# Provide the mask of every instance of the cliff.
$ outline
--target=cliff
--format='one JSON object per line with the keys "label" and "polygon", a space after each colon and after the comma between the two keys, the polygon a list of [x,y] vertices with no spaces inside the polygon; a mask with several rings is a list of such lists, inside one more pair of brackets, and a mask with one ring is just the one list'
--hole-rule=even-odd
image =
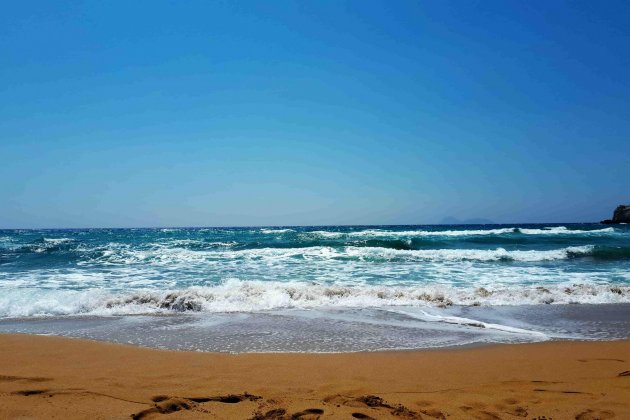
{"label": "cliff", "polygon": [[613,214],[613,218],[604,220],[600,223],[608,224],[625,223],[630,223],[630,205],[619,205],[615,210]]}

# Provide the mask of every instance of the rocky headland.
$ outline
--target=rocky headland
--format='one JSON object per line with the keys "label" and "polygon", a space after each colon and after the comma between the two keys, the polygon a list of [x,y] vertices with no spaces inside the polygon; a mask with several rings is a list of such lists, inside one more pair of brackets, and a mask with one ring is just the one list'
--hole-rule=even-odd
{"label": "rocky headland", "polygon": [[630,205],[619,205],[614,211],[612,219],[605,219],[600,223],[607,224],[630,223]]}

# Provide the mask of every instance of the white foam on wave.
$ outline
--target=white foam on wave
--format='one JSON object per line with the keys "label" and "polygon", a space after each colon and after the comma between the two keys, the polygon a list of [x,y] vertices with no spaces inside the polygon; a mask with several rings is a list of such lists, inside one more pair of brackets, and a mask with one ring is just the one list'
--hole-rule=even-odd
{"label": "white foam on wave", "polygon": [[431,314],[423,310],[419,310],[416,312],[401,310],[394,310],[393,312],[415,319],[417,319],[428,322],[438,322],[486,329],[495,330],[508,333],[523,335],[534,336],[543,340],[550,339],[547,335],[538,331],[524,329],[501,324],[491,323],[481,321],[469,318],[455,316]]}
{"label": "white foam on wave", "polygon": [[287,228],[281,229],[268,229],[264,228],[260,230],[261,233],[266,234],[279,234],[291,232],[295,232],[295,230]]}
{"label": "white foam on wave", "polygon": [[70,238],[43,238],[44,242],[49,243],[54,245],[58,245],[60,244],[73,242],[74,240]]}
{"label": "white foam on wave", "polygon": [[110,315],[145,314],[184,311],[222,313],[268,311],[282,309],[371,308],[396,307],[438,307],[454,305],[494,305],[555,304],[584,303],[596,304],[609,303],[630,303],[630,285],[613,286],[593,283],[519,286],[515,285],[502,285],[494,288],[460,287],[438,284],[397,286],[389,284],[385,285],[359,284],[334,285],[302,282],[256,281],[244,281],[232,279],[214,286],[195,286],[182,289],[138,289],[121,292],[99,288],[83,290],[23,288],[4,288],[0,294],[0,317],[19,317],[61,315]]}
{"label": "white foam on wave", "polygon": [[7,250],[11,250],[19,248],[20,246],[14,239],[14,238],[7,236],[2,236],[4,237],[0,237],[0,250],[4,249]]}
{"label": "white foam on wave", "polygon": [[368,230],[351,233],[351,236],[364,237],[377,237],[400,236],[404,237],[413,236],[466,236],[489,235],[498,235],[515,232],[515,228],[497,228],[499,229],[476,230],[457,230],[435,231],[425,231],[421,230],[417,231],[397,231],[375,230]]}
{"label": "white foam on wave", "polygon": [[585,255],[591,253],[595,247],[592,246],[582,246],[578,247],[569,247],[546,251],[534,250],[525,251],[517,250],[509,251],[503,248],[497,248],[493,250],[477,249],[439,249],[417,250],[398,250],[383,248],[373,248],[347,247],[346,252],[351,256],[356,256],[360,258],[370,257],[388,259],[393,259],[398,258],[412,260],[441,261],[520,261],[525,262],[546,261],[566,259],[574,255]]}
{"label": "white foam on wave", "polygon": [[[426,261],[438,262],[459,261],[477,261],[482,262],[511,261],[530,262],[560,260],[592,253],[595,248],[591,245],[561,248],[550,250],[507,250],[503,248],[489,249],[447,249],[401,250],[379,247],[363,247],[349,246],[338,248],[324,246],[293,248],[268,248],[237,250],[213,249],[209,250],[205,249],[195,250],[177,247],[159,246],[143,249],[135,249],[123,244],[110,244],[100,254],[88,260],[80,262],[79,265],[100,264],[127,264],[148,263],[159,265],[244,260],[276,261],[301,259],[310,261],[353,260],[364,261],[399,261],[403,262]],[[230,247],[230,243],[221,244]]]}
{"label": "white foam on wave", "polygon": [[239,243],[235,241],[228,241],[230,242],[222,241],[208,241],[193,239],[177,239],[175,240],[171,240],[162,244],[157,245],[159,246],[164,245],[168,246],[183,247],[206,247],[210,248],[219,247],[223,247],[227,248],[232,247]]}
{"label": "white foam on wave", "polygon": [[340,238],[350,234],[347,233],[331,231],[309,231],[311,232],[306,232],[301,235],[304,236],[314,236],[328,239],[339,238]]}
{"label": "white foam on wave", "polygon": [[32,251],[36,253],[42,253],[55,248],[60,245],[74,242],[74,240],[70,238],[43,238],[43,241],[38,243],[37,245],[31,245]]}
{"label": "white foam on wave", "polygon": [[447,237],[479,236],[494,235],[516,234],[535,235],[591,235],[615,233],[615,229],[611,227],[600,229],[589,230],[569,229],[563,225],[558,227],[538,228],[521,228],[513,227],[489,229],[438,230],[418,230],[396,231],[377,229],[369,229],[361,231],[349,232],[313,231],[304,234],[306,235],[314,235],[324,238],[361,237],[359,238],[372,237],[376,238],[385,237],[434,237],[438,236]]}
{"label": "white foam on wave", "polygon": [[560,226],[556,227],[551,227],[547,228],[537,229],[517,228],[521,233],[529,235],[594,235],[606,233],[615,233],[615,229],[611,227],[600,229],[587,230],[569,229],[564,226]]}

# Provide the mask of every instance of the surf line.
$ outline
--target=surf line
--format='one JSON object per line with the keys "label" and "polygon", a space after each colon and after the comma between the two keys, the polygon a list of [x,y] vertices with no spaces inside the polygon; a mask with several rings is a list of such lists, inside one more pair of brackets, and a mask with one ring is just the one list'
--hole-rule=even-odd
{"label": "surf line", "polygon": [[416,319],[429,322],[438,322],[472,327],[495,330],[508,333],[534,336],[546,340],[550,339],[550,337],[542,332],[503,325],[502,324],[488,323],[470,318],[451,316],[432,315],[423,310],[419,310],[420,314],[401,310],[392,310],[390,311]]}

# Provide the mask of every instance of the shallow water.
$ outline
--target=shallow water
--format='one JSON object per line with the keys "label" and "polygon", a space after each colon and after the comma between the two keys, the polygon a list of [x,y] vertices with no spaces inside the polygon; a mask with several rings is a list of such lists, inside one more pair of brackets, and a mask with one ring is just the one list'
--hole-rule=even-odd
{"label": "shallow water", "polygon": [[453,307],[445,309],[391,308],[372,309],[288,310],[259,313],[189,313],[169,315],[116,316],[102,317],[56,317],[0,320],[0,331],[7,332],[37,334],[49,334],[176,350],[224,352],[340,352],[419,349],[501,343],[520,343],[553,340],[585,339],[592,340],[610,340],[630,338],[630,304],[605,304],[601,305],[562,305],[485,307]]}

